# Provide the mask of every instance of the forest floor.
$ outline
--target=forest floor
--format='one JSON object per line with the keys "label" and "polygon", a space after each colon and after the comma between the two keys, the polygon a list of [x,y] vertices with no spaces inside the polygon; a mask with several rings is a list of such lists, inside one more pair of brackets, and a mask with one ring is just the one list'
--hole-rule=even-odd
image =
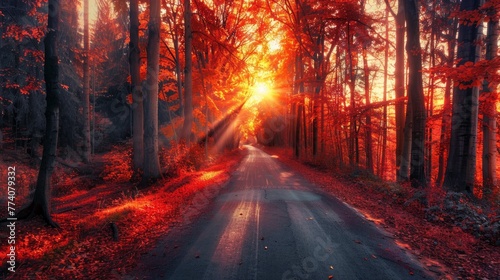
{"label": "forest floor", "polygon": [[[186,221],[198,216],[224,185],[245,154],[243,150],[227,153],[194,170],[188,171],[182,169],[172,177],[162,179],[145,189],[136,189],[130,170],[130,150],[116,148],[111,152],[99,157],[92,168],[70,168],[69,162],[59,162],[53,175],[52,209],[54,220],[60,224],[60,229],[48,228],[41,218],[16,222],[16,273],[7,272],[8,231],[0,231],[1,249],[0,279],[122,279],[135,265],[142,255],[152,248],[159,238]],[[430,270],[443,271],[457,279],[497,279],[500,274],[500,258],[498,225],[500,218],[499,208],[488,207],[459,194],[448,196],[435,189],[427,207],[420,203],[418,193],[408,186],[385,182],[361,172],[328,170],[306,162],[296,161],[289,150],[266,148],[267,152],[276,156],[280,161],[323,189],[354,207],[366,217],[392,233],[400,245],[413,252]],[[37,170],[25,162],[30,161],[18,152],[5,150],[0,165],[2,183],[8,166],[16,166],[16,206],[28,201],[30,186],[35,182]],[[5,197],[0,197],[0,205],[7,205]]]}
{"label": "forest floor", "polygon": [[[156,242],[159,238],[181,223],[196,216],[217,193],[221,189],[245,154],[243,150],[226,153],[195,170],[179,170],[173,177],[161,179],[145,189],[137,189],[126,158],[130,158],[130,151],[116,147],[113,151],[95,159],[93,167],[78,168],[78,172],[66,162],[60,162],[56,167],[52,182],[52,217],[60,225],[59,229],[48,227],[40,217],[28,220],[17,221],[15,231],[15,246],[16,262],[15,273],[8,271],[7,258],[10,248],[7,244],[9,231],[0,230],[1,252],[0,279],[121,279]],[[6,151],[0,164],[1,177],[6,179],[8,166],[16,166],[16,174],[17,188],[16,205],[25,204],[29,199],[29,185],[35,183],[37,171],[28,164],[23,164],[29,160],[15,151]],[[7,201],[2,199],[0,205],[5,205],[5,214],[0,215],[3,219],[7,212]]]}
{"label": "forest floor", "polygon": [[399,244],[412,252],[431,270],[436,272],[445,271],[449,275],[443,275],[443,278],[464,279],[499,279],[500,271],[500,209],[497,203],[494,208],[488,203],[473,200],[462,194],[446,194],[441,190],[433,188],[425,195],[429,201],[426,206],[419,201],[422,195],[416,190],[408,186],[383,181],[362,171],[347,171],[326,169],[307,161],[298,161],[292,156],[292,151],[275,148],[264,148],[266,152],[278,158],[281,162],[317,185],[321,188],[354,207],[368,219],[392,233]]}

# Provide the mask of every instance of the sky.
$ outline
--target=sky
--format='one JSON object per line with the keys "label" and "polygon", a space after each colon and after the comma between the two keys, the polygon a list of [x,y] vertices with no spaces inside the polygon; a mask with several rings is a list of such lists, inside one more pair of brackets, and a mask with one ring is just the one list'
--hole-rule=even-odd
{"label": "sky", "polygon": [[[97,16],[97,10],[98,12],[97,4],[97,0],[89,0],[89,20],[91,25],[93,24]],[[80,21],[80,25],[84,24],[83,23],[83,0],[81,0],[80,10],[79,15]]]}

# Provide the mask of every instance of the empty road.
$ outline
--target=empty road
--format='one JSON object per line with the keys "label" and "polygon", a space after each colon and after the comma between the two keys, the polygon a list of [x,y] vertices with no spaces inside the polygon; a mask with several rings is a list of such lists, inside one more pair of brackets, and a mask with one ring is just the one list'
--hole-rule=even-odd
{"label": "empty road", "polygon": [[280,164],[276,159],[255,147],[247,146],[248,153],[227,184],[213,201],[209,203],[198,199],[200,204],[208,203],[201,215],[192,221],[174,229],[149,254],[144,255],[130,279],[192,279],[218,280],[227,279],[244,280],[265,279],[275,280],[284,279],[371,279],[430,279],[434,278],[410,254],[396,244],[392,237],[339,200],[322,192],[311,183]]}

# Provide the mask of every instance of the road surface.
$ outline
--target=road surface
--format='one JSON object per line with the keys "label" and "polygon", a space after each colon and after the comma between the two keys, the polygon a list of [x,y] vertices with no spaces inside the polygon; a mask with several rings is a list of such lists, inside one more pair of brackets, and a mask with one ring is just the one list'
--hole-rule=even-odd
{"label": "road surface", "polygon": [[362,217],[359,213],[339,200],[321,192],[311,183],[278,163],[276,159],[255,147],[247,146],[249,152],[215,200],[209,203],[198,198],[200,204],[208,203],[203,213],[191,222],[172,231],[148,254],[143,256],[137,270],[128,278],[135,279],[192,279],[218,280],[227,279],[244,280],[267,279],[273,280],[288,279],[376,279],[429,279],[433,278],[414,257],[398,246],[390,235]]}

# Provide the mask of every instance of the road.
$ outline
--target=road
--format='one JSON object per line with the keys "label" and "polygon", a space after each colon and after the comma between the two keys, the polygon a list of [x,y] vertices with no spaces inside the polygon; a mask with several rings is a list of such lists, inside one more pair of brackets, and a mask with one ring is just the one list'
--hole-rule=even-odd
{"label": "road", "polygon": [[256,147],[248,146],[248,153],[225,187],[197,218],[190,223],[173,230],[149,254],[145,255],[131,279],[211,279],[215,280],[230,279],[241,280],[268,279],[272,280],[287,279],[358,279],[429,279],[433,278],[414,257],[397,245],[392,237],[353,209],[334,197],[322,192],[311,183],[280,164],[276,159]]}

